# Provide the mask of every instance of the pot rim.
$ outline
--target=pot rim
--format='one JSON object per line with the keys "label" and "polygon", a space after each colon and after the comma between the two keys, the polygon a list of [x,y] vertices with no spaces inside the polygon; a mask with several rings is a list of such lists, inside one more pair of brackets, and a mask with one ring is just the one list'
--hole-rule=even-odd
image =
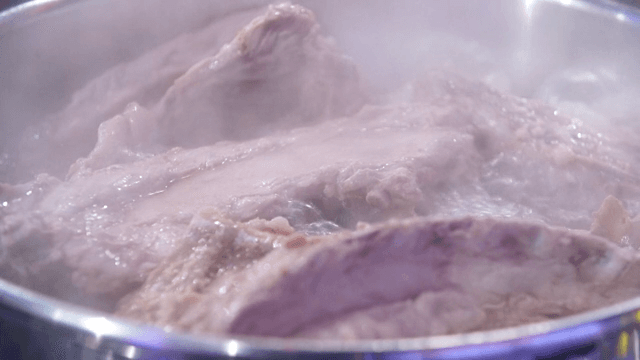
{"label": "pot rim", "polygon": [[[304,353],[369,353],[443,350],[473,345],[496,350],[517,346],[533,346],[536,338],[549,340],[545,344],[556,342],[551,337],[559,339],[568,331],[582,338],[595,338],[620,327],[620,316],[631,317],[632,321],[640,322],[640,297],[610,306],[560,319],[502,329],[461,334],[401,339],[341,341],[271,338],[240,336],[209,336],[181,333],[119,318],[113,315],[67,303],[13,284],[0,278],[0,305],[32,316],[47,323],[70,328],[81,333],[97,347],[109,342],[118,342],[145,349],[179,351],[194,353],[219,354],[226,356],[247,356]],[[619,4],[609,0],[519,0],[526,6],[532,7],[537,3],[551,3],[604,17],[640,28],[640,11],[630,6]],[[0,12],[0,35],[26,26],[40,17],[87,0],[33,0]]]}

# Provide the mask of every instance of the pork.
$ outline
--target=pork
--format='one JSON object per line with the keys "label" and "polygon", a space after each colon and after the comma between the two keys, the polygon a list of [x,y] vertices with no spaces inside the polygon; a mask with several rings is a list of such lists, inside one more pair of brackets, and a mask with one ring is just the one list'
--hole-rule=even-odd
{"label": "pork", "polygon": [[133,61],[117,65],[91,81],[74,93],[68,105],[63,109],[50,115],[39,125],[33,126],[25,132],[21,142],[17,167],[13,177],[19,179],[28,179],[40,173],[44,172],[63,178],[71,164],[81,157],[87,156],[96,143],[99,125],[108,119],[122,112],[126,105],[134,101],[144,106],[154,106],[176,79],[182,75],[196,62],[206,57],[214,56],[224,44],[230,41],[243,26],[261,13],[263,9],[257,8],[236,12],[212,21],[209,25],[198,31],[181,35],[151,50]]}
{"label": "pork", "polygon": [[[240,229],[231,236],[223,229],[231,224],[200,224],[209,236],[194,237],[179,261],[172,260],[169,266],[158,266],[141,290],[123,300],[117,313],[181,331],[288,337],[362,339],[439,335],[492,329],[566,316],[640,295],[639,280],[630,278],[639,271],[640,259],[635,252],[622,249],[605,239],[582,232],[546,227],[538,223],[472,218],[449,220],[414,219],[388,222],[335,236],[306,236],[289,231],[273,232],[280,235],[281,246],[252,263],[210,270],[211,265],[223,263],[212,259],[220,254],[217,247],[226,242],[236,242],[236,250],[228,253],[228,258],[239,257],[247,252],[238,250],[248,241]],[[265,238],[255,237],[249,243],[259,245]],[[201,269],[210,269],[208,275],[200,276]]]}
{"label": "pork", "polygon": [[[99,111],[85,124],[76,120],[91,107],[75,102],[62,112],[69,120],[54,125],[57,134],[98,133],[94,148],[71,164],[65,179],[43,173],[23,185],[0,184],[0,274],[9,280],[59,298],[161,326],[194,332],[332,338],[376,338],[431,335],[495,328],[569,315],[637,296],[637,259],[640,194],[636,158],[628,148],[576,119],[561,116],[542,102],[514,97],[450,72],[432,70],[387,97],[373,96],[354,64],[323,34],[310,10],[286,3],[269,7],[250,21],[242,14],[225,21],[225,30],[238,25],[239,31],[227,44],[206,51],[187,69],[182,61],[171,76],[105,101],[110,108],[125,107],[120,114]],[[122,87],[138,79],[146,61],[157,61],[151,54],[110,72],[94,84],[120,73]],[[159,56],[179,45],[177,41],[153,52]],[[145,101],[123,104],[136,94]],[[86,103],[100,102],[99,90]],[[207,36],[194,34],[195,43]]]}

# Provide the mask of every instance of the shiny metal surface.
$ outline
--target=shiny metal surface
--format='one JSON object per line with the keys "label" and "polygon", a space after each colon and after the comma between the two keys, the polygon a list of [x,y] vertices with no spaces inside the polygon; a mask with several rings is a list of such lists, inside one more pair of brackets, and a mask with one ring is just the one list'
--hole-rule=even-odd
{"label": "shiny metal surface", "polygon": [[[289,358],[400,359],[532,359],[577,357],[583,359],[639,358],[640,298],[599,310],[558,320],[506,329],[457,335],[410,339],[342,342],[237,337],[205,337],[174,333],[119,319],[107,314],[66,304],[0,280],[0,358],[69,359],[190,359],[251,357],[256,358]],[[564,0],[550,1],[498,1],[450,1],[435,11],[424,6],[422,1],[403,1],[402,6],[415,8],[416,18],[406,20],[406,27],[401,35],[408,42],[377,53],[377,62],[391,65],[410,75],[415,66],[398,55],[406,47],[414,47],[418,38],[413,27],[424,16],[432,20],[433,29],[472,39],[496,55],[491,66],[504,66],[507,79],[498,83],[523,96],[534,96],[543,79],[574,65],[589,64],[594,58],[598,66],[604,64],[629,83],[640,84],[640,68],[635,65],[640,59],[640,13],[632,7],[609,1]],[[6,100],[33,93],[36,88],[54,88],[59,78],[55,72],[64,68],[54,66],[45,70],[37,68],[38,60],[25,60],[36,51],[54,51],[22,48],[35,34],[42,37],[37,44],[54,42],[64,35],[64,23],[70,17],[77,20],[92,6],[104,6],[105,1],[55,0],[36,0],[0,13],[0,82],[16,85],[25,66],[32,66],[37,80],[19,89],[0,88],[0,153],[9,138],[23,127],[11,123],[31,119],[65,101],[65,96],[46,101],[40,110],[27,109],[30,102],[42,100],[36,97],[17,103]],[[177,33],[169,28],[153,39],[144,39],[134,47],[119,44],[126,34],[114,34],[113,47],[97,54],[76,52],[81,58],[65,88],[67,92],[109,66],[132,57]],[[354,30],[337,37],[339,43],[358,60],[365,59],[364,71],[389,77],[376,61],[365,61],[376,55],[361,50],[386,29],[382,26],[377,29]],[[309,1],[300,1],[315,10],[321,20],[327,20],[325,32],[332,33],[350,25],[348,15],[362,10],[361,5],[336,1]],[[228,11],[221,0],[207,6],[207,11]],[[109,21],[96,24],[80,21],[75,25],[109,29]],[[237,1],[234,6],[238,8],[265,3],[265,1]],[[416,52],[426,58],[435,64],[442,59],[432,54]],[[472,12],[476,19],[459,19],[458,12]],[[488,22],[493,22],[491,36],[482,32]],[[104,54],[115,51],[126,55],[105,58]],[[392,5],[379,2],[376,6],[383,10]],[[192,23],[183,19],[180,26]],[[206,17],[193,15],[200,21]]]}
{"label": "shiny metal surface", "polygon": [[22,26],[32,21],[36,21],[37,17],[50,12],[70,5],[73,3],[82,0],[33,0],[31,1],[25,2],[9,8],[0,13],[0,22],[3,30],[17,26]]}

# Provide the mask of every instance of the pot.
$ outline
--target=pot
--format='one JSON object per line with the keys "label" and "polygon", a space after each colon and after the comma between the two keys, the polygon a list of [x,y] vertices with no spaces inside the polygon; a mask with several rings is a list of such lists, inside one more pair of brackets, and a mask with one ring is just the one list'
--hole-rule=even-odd
{"label": "pot", "polygon": [[[361,2],[300,0],[315,12],[326,34],[331,34],[380,90],[392,88],[425,68],[444,66],[522,97],[539,97],[566,112],[598,122],[598,115],[576,104],[587,103],[600,114],[605,113],[625,122],[640,118],[640,101],[632,95],[640,91],[640,10],[609,1],[581,0],[519,0],[425,2],[416,0]],[[116,318],[109,314],[69,304],[0,280],[0,358],[59,359],[188,359],[227,358],[446,359],[640,359],[640,298],[586,313],[550,321],[499,330],[423,338],[365,341],[325,341],[227,336],[208,337],[177,333]],[[239,10],[264,5],[265,1],[238,0],[233,2],[187,0],[180,2],[142,0],[135,2],[64,0],[35,0],[0,13],[0,181],[20,181],[15,174],[15,138],[69,101],[74,90],[110,67],[132,59],[178,34],[199,28],[211,20]],[[613,96],[621,102],[607,101]]]}

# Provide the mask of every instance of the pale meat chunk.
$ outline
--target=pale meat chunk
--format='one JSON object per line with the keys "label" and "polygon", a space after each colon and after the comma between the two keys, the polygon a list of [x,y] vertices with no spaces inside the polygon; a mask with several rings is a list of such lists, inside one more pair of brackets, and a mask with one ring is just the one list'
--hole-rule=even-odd
{"label": "pale meat chunk", "polygon": [[630,247],[637,249],[640,247],[640,214],[632,219],[620,200],[610,195],[605,198],[597,212],[593,213],[594,219],[589,232],[604,237],[621,246]]}
{"label": "pale meat chunk", "polygon": [[320,121],[353,114],[361,108],[366,98],[359,75],[353,62],[337,50],[332,41],[320,35],[319,28],[312,12],[298,5],[282,4],[269,7],[266,13],[250,22],[230,43],[225,45],[216,56],[202,60],[174,82],[155,110],[158,117],[160,142],[172,146],[194,147],[211,144],[220,140],[242,140],[267,135],[277,129],[308,125]]}
{"label": "pale meat chunk", "polygon": [[[318,210],[321,219],[341,228],[354,228],[358,221],[376,222],[395,217],[477,214],[542,220],[558,225],[587,228],[593,211],[607,195],[614,194],[629,199],[637,198],[637,191],[630,182],[635,175],[625,172],[623,163],[606,164],[615,148],[604,138],[594,143],[587,127],[576,128],[585,138],[576,144],[572,140],[571,120],[556,115],[542,105],[502,94],[486,87],[454,76],[436,74],[413,86],[431,89],[429,95],[415,95],[402,104],[365,107],[355,115],[239,143],[225,142],[189,150],[174,149],[156,156],[143,156],[139,160],[92,170],[86,168],[44,194],[34,207],[49,236],[51,245],[71,270],[75,284],[85,292],[119,296],[145,281],[147,274],[178,248],[187,234],[191,220],[202,209],[213,208],[235,221],[282,216],[294,223],[296,215],[290,204],[310,204]],[[18,243],[20,235],[5,227],[4,237]],[[17,219],[27,219],[33,211],[16,213]],[[1,211],[19,210],[12,204]]]}
{"label": "pale meat chunk", "polygon": [[88,83],[74,94],[69,105],[59,112],[51,115],[42,124],[26,133],[22,141],[17,178],[30,178],[43,171],[56,176],[64,176],[70,164],[80,157],[87,155],[95,145],[98,126],[106,120],[122,112],[128,103],[135,101],[144,106],[154,106],[177,78],[181,76],[196,62],[207,56],[214,56],[224,44],[230,41],[243,26],[264,11],[264,8],[256,8],[237,12],[215,20],[209,25],[198,31],[181,35],[153,49],[131,62],[118,65]]}
{"label": "pale meat chunk", "polygon": [[[624,274],[637,272],[640,259],[634,252],[623,250],[603,239],[583,232],[574,232],[533,223],[466,218],[455,220],[426,221],[421,219],[384,223],[355,233],[317,239],[295,248],[282,247],[271,252],[241,271],[218,272],[206,287],[191,292],[187,302],[182,291],[176,292],[171,269],[159,269],[142,290],[121,302],[117,315],[138,317],[142,313],[145,321],[186,331],[272,336],[291,336],[351,339],[425,336],[490,329],[565,316],[639,295],[638,279],[630,283]],[[193,257],[184,257],[175,263],[186,264],[195,261]],[[197,268],[205,268],[213,263],[205,258]]]}
{"label": "pale meat chunk", "polygon": [[202,59],[176,80],[156,105],[148,109],[136,103],[130,103],[123,113],[101,124],[99,128],[97,145],[88,157],[79,160],[72,166],[70,174],[80,171],[95,170],[112,164],[134,161],[147,154],[162,152],[172,146],[191,148],[213,144],[222,140],[244,140],[266,135],[279,130],[314,124],[320,121],[353,114],[363,106],[368,97],[355,65],[337,49],[331,40],[322,36],[312,13],[303,7],[287,4],[269,7],[263,15],[257,17],[241,30],[231,42],[224,45],[216,55]]}
{"label": "pale meat chunk", "polygon": [[[172,253],[185,235],[192,216],[201,206],[197,203],[186,212],[169,212],[159,218],[132,219],[133,205],[207,168],[212,172],[226,163],[245,159],[247,155],[262,154],[291,142],[282,138],[238,146],[231,143],[220,144],[217,148],[205,148],[187,151],[176,148],[167,152],[168,146],[197,147],[226,139],[255,137],[269,132],[351,114],[360,109],[367,97],[354,64],[340,53],[332,41],[321,35],[312,13],[300,6],[283,4],[269,7],[251,21],[244,21],[246,14],[235,15],[205,32],[216,32],[215,39],[205,42],[212,46],[227,34],[231,25],[249,23],[212,57],[206,57],[176,79],[161,99],[148,110],[137,104],[130,104],[122,114],[100,124],[97,143],[88,157],[77,160],[70,169],[68,180],[47,196],[40,191],[36,200],[28,194],[26,199],[1,196],[12,203],[0,211],[13,213],[0,227],[4,243],[15,248],[24,243],[25,234],[38,233],[43,249],[38,263],[63,263],[71,269],[73,282],[86,293],[119,296],[139,284],[159,260]],[[147,60],[148,71],[175,69],[189,56],[178,55],[178,64],[163,64],[161,59],[182,48],[182,43],[170,43],[129,65],[118,67],[88,87],[98,92],[104,84],[106,100],[91,91],[78,93],[84,100],[70,105],[57,128],[64,144],[69,143],[68,136],[88,141],[83,132],[100,116],[77,123],[92,102],[94,107],[103,100],[105,106],[117,107],[122,99],[135,93],[144,98],[144,86],[162,86],[151,81],[138,84],[127,72],[132,71],[138,77]],[[221,208],[228,205],[233,194],[218,189],[210,205]],[[48,267],[33,266],[18,277],[25,283]],[[254,189],[254,184],[240,183],[237,196]],[[265,122],[258,134],[249,132],[258,120]],[[195,46],[195,52],[205,57],[208,50]],[[196,34],[192,40],[201,45],[203,34]],[[273,90],[287,88],[285,94]],[[136,83],[135,87],[127,87],[128,82]],[[28,186],[36,188],[40,185],[35,182]]]}

